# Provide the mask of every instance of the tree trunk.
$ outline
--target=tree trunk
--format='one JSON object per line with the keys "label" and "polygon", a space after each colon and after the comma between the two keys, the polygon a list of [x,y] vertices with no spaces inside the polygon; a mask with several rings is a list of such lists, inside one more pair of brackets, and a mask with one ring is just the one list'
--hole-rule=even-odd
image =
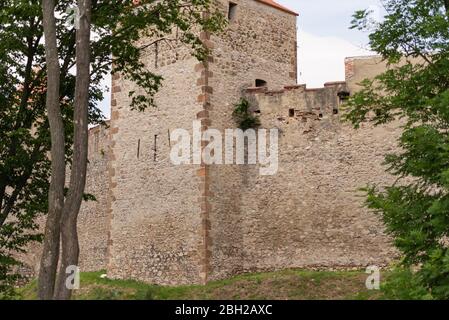
{"label": "tree trunk", "polygon": [[76,34],[76,62],[77,70],[74,105],[74,135],[73,158],[70,180],[69,190],[63,212],[61,224],[62,252],[61,261],[54,299],[65,300],[70,299],[72,291],[66,284],[67,276],[66,271],[68,266],[77,266],[79,258],[79,247],[77,231],[77,221],[78,215],[83,198],[86,180],[86,174],[88,158],[88,112],[90,77],[90,40],[91,18],[91,0],[78,0],[80,16],[79,28]]}
{"label": "tree trunk", "polygon": [[52,299],[54,292],[54,287],[59,256],[60,226],[60,221],[64,203],[65,167],[65,150],[64,127],[60,111],[59,99],[60,81],[60,71],[56,35],[56,24],[54,14],[55,3],[54,0],[42,0],[43,20],[43,24],[45,39],[45,48],[47,72],[47,81],[46,104],[50,128],[51,140],[51,178],[49,191],[48,208],[48,213],[45,230],[45,236],[43,246],[38,283],[38,297],[45,300]]}

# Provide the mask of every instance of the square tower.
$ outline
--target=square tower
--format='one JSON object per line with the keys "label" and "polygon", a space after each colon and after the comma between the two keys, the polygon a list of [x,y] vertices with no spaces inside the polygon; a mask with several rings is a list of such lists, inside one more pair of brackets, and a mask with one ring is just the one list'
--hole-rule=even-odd
{"label": "square tower", "polygon": [[239,224],[244,217],[238,195],[247,174],[246,166],[206,165],[173,165],[170,160],[170,133],[178,127],[192,132],[192,121],[201,120],[202,130],[213,128],[223,131],[236,126],[231,117],[234,107],[247,88],[262,84],[276,90],[296,83],[297,71],[296,14],[271,0],[217,0],[214,4],[230,20],[225,32],[217,35],[201,33],[201,39],[212,51],[206,62],[200,62],[184,48],[173,50],[168,46],[160,45],[156,51],[150,49],[143,55],[146,66],[164,78],[163,86],[155,98],[158,107],[141,112],[131,110],[128,93],[135,90],[135,85],[117,75],[113,76],[111,107],[111,124],[110,199],[108,206],[110,221],[108,276],[115,278],[131,278],[164,285],[205,283],[209,280],[223,278],[246,270],[243,234]]}

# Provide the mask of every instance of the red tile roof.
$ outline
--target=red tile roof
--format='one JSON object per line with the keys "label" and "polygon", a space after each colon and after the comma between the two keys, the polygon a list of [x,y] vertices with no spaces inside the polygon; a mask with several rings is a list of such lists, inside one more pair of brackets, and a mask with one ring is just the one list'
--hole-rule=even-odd
{"label": "red tile roof", "polygon": [[299,14],[279,4],[272,0],[256,0],[256,1],[270,6],[285,12],[298,16]]}

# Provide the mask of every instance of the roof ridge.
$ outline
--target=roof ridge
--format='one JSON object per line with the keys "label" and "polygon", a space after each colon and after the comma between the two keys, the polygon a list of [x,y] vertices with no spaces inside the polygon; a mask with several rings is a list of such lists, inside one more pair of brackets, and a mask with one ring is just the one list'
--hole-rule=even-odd
{"label": "roof ridge", "polygon": [[256,1],[270,6],[274,8],[278,9],[287,13],[289,13],[298,16],[299,14],[283,6],[272,0],[256,0]]}

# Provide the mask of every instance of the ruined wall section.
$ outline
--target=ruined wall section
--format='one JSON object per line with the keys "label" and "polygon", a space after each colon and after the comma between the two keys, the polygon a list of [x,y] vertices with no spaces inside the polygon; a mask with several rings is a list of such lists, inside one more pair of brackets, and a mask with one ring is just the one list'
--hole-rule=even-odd
{"label": "ruined wall section", "polygon": [[[192,122],[203,109],[202,94],[203,86],[199,82],[203,68],[194,57],[190,56],[188,49],[180,45],[175,52],[159,47],[160,53],[157,58],[153,47],[146,49],[143,61],[149,69],[164,77],[163,85],[155,97],[157,107],[148,109],[143,112],[131,110],[129,92],[136,89],[136,85],[117,74],[113,75],[111,124],[112,144],[113,149],[109,172],[111,188],[109,207],[111,221],[108,276],[114,278],[130,278],[163,285],[201,283],[201,266],[204,259],[204,240],[201,227],[202,219],[201,214],[203,201],[199,195],[204,173],[199,165],[179,166],[172,164],[169,157],[171,145],[178,141],[170,141],[170,134],[174,129],[182,128],[192,132]],[[142,46],[152,40],[143,38],[141,42]],[[161,55],[161,52],[169,52],[168,55]]]}
{"label": "ruined wall section", "polygon": [[363,56],[349,57],[345,59],[345,76],[348,89],[351,92],[355,92],[361,89],[360,83],[366,79],[372,79],[390,69],[394,69],[410,62],[415,65],[420,64],[426,64],[425,60],[421,58],[416,58],[410,57],[401,59],[397,64],[391,65],[380,56],[376,55],[370,56]]}
{"label": "ruined wall section", "polygon": [[357,190],[371,182],[384,185],[394,181],[393,177],[387,175],[382,164],[385,154],[395,149],[399,130],[397,124],[375,128],[365,123],[361,130],[354,130],[350,124],[342,122],[339,93],[349,91],[345,83],[327,83],[323,89],[308,90],[305,86],[286,87],[282,92],[265,92],[261,90],[248,90],[248,96],[254,108],[260,110],[260,117],[263,129],[278,128],[280,132],[279,141],[279,170],[275,176],[259,176],[258,166],[249,167],[246,182],[241,190],[243,199],[240,210],[244,213],[243,221],[244,271],[268,270],[298,267],[349,267],[386,264],[395,256],[395,252],[379,218],[363,206],[363,195]]}
{"label": "ruined wall section", "polygon": [[[107,205],[109,193],[108,172],[108,165],[110,157],[110,139],[108,127],[108,123],[104,126],[97,126],[89,130],[89,142],[87,176],[85,193],[95,196],[96,200],[84,201],[82,202],[78,218],[78,233],[80,248],[79,266],[82,272],[91,271],[97,271],[106,269],[107,261],[107,255],[109,223],[107,211]],[[20,272],[31,279],[38,275],[42,250],[42,245],[38,243],[33,243],[29,245],[25,254],[19,254],[19,259],[24,265]],[[40,227],[40,232],[44,233],[45,229],[46,216],[38,218],[38,223]],[[70,177],[70,171],[68,168],[67,173],[66,182],[68,185]]]}
{"label": "ruined wall section", "polygon": [[[256,1],[238,1],[232,1],[236,6],[235,16],[223,34],[211,36],[213,48],[212,59],[209,65],[209,85],[212,91],[210,96],[211,110],[209,111],[210,127],[222,131],[236,126],[232,118],[232,112],[246,88],[255,86],[256,79],[264,80],[269,88],[280,89],[285,85],[296,85],[296,16],[279,10]],[[245,249],[244,236],[246,232],[244,197],[242,192],[246,187],[248,170],[241,165],[209,165],[210,194],[209,201],[210,238],[209,280],[222,279],[244,271],[244,255]],[[229,2],[220,0],[217,5],[222,13],[227,16]]]}
{"label": "ruined wall section", "polygon": [[78,220],[79,239],[80,247],[80,267],[82,271],[96,271],[106,269],[107,261],[107,254],[109,223],[107,211],[107,203],[109,194],[108,171],[108,165],[110,157],[110,140],[108,125],[104,126],[97,126],[89,130],[89,160],[85,193],[93,195],[96,201],[84,201],[81,207]]}
{"label": "ruined wall section", "polygon": [[349,57],[345,59],[345,76],[348,89],[351,92],[355,92],[361,89],[359,84],[366,79],[372,79],[378,75],[384,72],[387,68],[387,63],[383,61],[381,56],[362,56],[360,57]]}

